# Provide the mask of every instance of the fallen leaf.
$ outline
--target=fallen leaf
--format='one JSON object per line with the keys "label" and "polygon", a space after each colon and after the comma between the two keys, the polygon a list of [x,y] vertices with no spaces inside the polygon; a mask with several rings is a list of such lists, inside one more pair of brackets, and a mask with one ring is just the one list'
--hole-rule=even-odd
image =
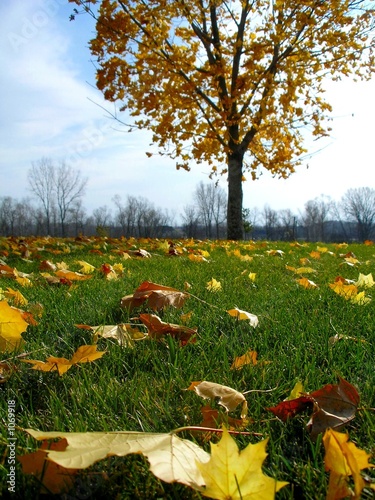
{"label": "fallen leaf", "polygon": [[153,314],[140,314],[139,317],[140,321],[147,327],[149,336],[152,338],[159,339],[163,337],[168,334],[185,344],[197,335],[197,330],[181,325],[163,322],[159,317]]}
{"label": "fallen leaf", "polygon": [[258,326],[259,321],[257,316],[251,313],[241,310],[237,308],[234,308],[227,311],[231,316],[236,318],[239,320],[249,320],[250,324],[254,328]]}
{"label": "fallen leaf", "polygon": [[109,432],[66,433],[62,432],[43,432],[30,429],[25,430],[36,439],[40,440],[60,438],[66,438],[69,447],[62,451],[53,450],[47,451],[49,459],[63,467],[70,469],[85,469],[100,460],[112,455],[123,456],[134,453],[141,453],[149,460],[151,472],[160,479],[166,482],[178,482],[196,489],[201,489],[204,484],[202,476],[195,464],[197,459],[201,464],[209,460],[209,454],[191,441],[177,437],[174,433]]}
{"label": "fallen leaf", "polygon": [[211,292],[217,292],[222,290],[222,286],[221,283],[214,278],[212,278],[207,284],[206,289]]}
{"label": "fallen leaf", "polygon": [[0,351],[5,351],[7,350],[12,351],[22,345],[23,341],[21,334],[26,331],[28,324],[24,319],[20,311],[12,307],[5,301],[0,301]]}
{"label": "fallen leaf", "polygon": [[[148,337],[137,328],[132,328],[130,324],[126,323],[127,324],[109,325],[93,326],[89,327],[94,333],[95,337],[100,337],[112,339],[117,341],[121,346],[128,347],[134,347],[134,341],[138,340],[142,340]],[[86,325],[75,325],[80,328]]]}
{"label": "fallen leaf", "polygon": [[361,273],[359,273],[359,276],[357,282],[354,284],[358,287],[368,288],[372,288],[375,284],[372,274],[372,273],[367,274],[369,275],[365,275]]}
{"label": "fallen leaf", "polygon": [[210,460],[203,463],[196,461],[196,464],[202,475],[205,483],[205,488],[201,493],[205,496],[215,499],[222,500],[243,500],[252,498],[257,499],[265,499],[270,500],[274,498],[276,492],[289,483],[281,482],[274,479],[263,474],[262,465],[267,455],[265,451],[268,439],[262,441],[256,444],[249,444],[244,450],[240,451],[236,443],[224,427],[221,440],[216,444],[210,443],[211,449],[211,453]]}
{"label": "fallen leaf", "polygon": [[307,289],[312,288],[317,288],[317,285],[312,281],[304,277],[297,280],[297,283]]}
{"label": "fallen leaf", "polygon": [[310,430],[311,437],[315,438],[319,433],[323,432],[328,428],[338,429],[353,419],[354,419],[360,399],[359,395],[355,387],[345,380],[341,378],[339,384],[329,384],[318,390],[309,394],[314,399],[314,412],[306,427]]}
{"label": "fallen leaf", "polygon": [[65,279],[71,281],[79,281],[86,280],[92,278],[92,275],[87,275],[67,270],[68,269],[61,269],[61,270],[54,272],[57,277]]}
{"label": "fallen leaf", "polygon": [[201,397],[205,399],[210,399],[214,400],[218,397],[218,403],[222,406],[229,412],[235,410],[240,403],[242,403],[241,418],[246,418],[247,414],[247,402],[245,396],[241,393],[234,389],[217,383],[205,381],[199,382],[192,382],[187,390],[193,390]]}
{"label": "fallen leaf", "polygon": [[182,308],[189,295],[185,293],[173,288],[146,281],[138,287],[132,295],[127,295],[121,299],[120,306],[131,311],[134,307],[139,307],[146,302],[151,309],[160,310],[168,306],[178,308]]}
{"label": "fallen leaf", "polygon": [[6,292],[4,292],[5,296],[8,300],[13,300],[13,303],[17,306],[23,306],[28,304],[28,300],[23,296],[21,292],[18,291],[8,287]]}
{"label": "fallen leaf", "polygon": [[97,351],[97,345],[83,345],[78,348],[71,360],[64,358],[51,357],[47,358],[46,362],[36,360],[22,359],[21,361],[26,363],[33,364],[32,369],[47,372],[58,371],[59,375],[61,376],[69,370],[74,364],[91,362],[103,356],[106,351]]}
{"label": "fallen leaf", "polygon": [[77,469],[65,468],[47,459],[47,450],[64,451],[67,446],[66,438],[57,442],[49,443],[44,440],[38,451],[17,457],[22,466],[22,470],[24,474],[32,474],[37,478],[41,485],[40,494],[61,494],[70,490],[74,486],[74,482],[72,476],[76,475]]}
{"label": "fallen leaf", "polygon": [[[350,442],[347,434],[337,432],[331,429],[327,429],[323,437],[323,442],[325,449],[325,454],[324,461],[326,470],[330,471],[330,475],[327,496],[327,500],[334,500],[344,498],[348,496],[359,500],[365,483],[359,472],[363,469],[375,466],[369,463],[370,454],[356,447],[354,443]],[[349,477],[352,476],[354,483],[354,497],[349,486]]]}
{"label": "fallen leaf", "polygon": [[240,369],[245,365],[251,364],[252,365],[256,365],[257,363],[257,352],[255,351],[249,350],[243,355],[235,358],[231,366],[231,369]]}

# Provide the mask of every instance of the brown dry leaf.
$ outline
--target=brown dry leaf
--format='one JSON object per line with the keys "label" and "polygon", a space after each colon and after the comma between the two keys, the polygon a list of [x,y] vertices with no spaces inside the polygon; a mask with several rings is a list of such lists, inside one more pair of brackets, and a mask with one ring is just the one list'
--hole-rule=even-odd
{"label": "brown dry leaf", "polygon": [[160,310],[168,306],[179,308],[183,307],[185,301],[189,295],[185,293],[173,288],[146,281],[138,287],[132,295],[127,295],[121,299],[120,306],[123,308],[131,310],[136,307],[140,307],[146,301],[149,307],[155,310]]}
{"label": "brown dry leaf", "polygon": [[76,272],[70,271],[66,269],[61,269],[61,270],[54,272],[57,277],[65,279],[71,281],[79,281],[86,280],[92,278],[92,275],[89,275]]}
{"label": "brown dry leaf", "polygon": [[39,266],[39,270],[47,271],[51,271],[55,272],[57,268],[57,267],[55,264],[48,260],[42,260]]}
{"label": "brown dry leaf", "polygon": [[17,369],[17,367],[13,364],[11,364],[5,361],[1,361],[3,362],[0,362],[0,383],[5,383]]}
{"label": "brown dry leaf", "polygon": [[310,393],[310,397],[314,400],[314,411],[309,422],[308,421],[307,427],[310,431],[311,438],[315,438],[319,433],[324,432],[327,428],[338,429],[345,425],[354,418],[359,404],[360,398],[356,388],[344,379],[340,378],[339,384],[329,384],[318,390]]}
{"label": "brown dry leaf", "polygon": [[153,314],[141,314],[139,317],[140,321],[147,327],[149,336],[152,338],[159,339],[163,337],[168,334],[185,344],[190,341],[193,341],[195,336],[197,335],[197,330],[181,325],[163,322],[159,317]]}
{"label": "brown dry leaf", "polygon": [[62,439],[57,442],[50,443],[43,441],[41,446],[37,452],[31,453],[17,457],[22,466],[22,470],[24,474],[32,474],[37,478],[41,485],[40,494],[61,494],[70,490],[74,485],[73,477],[76,473],[78,469],[65,468],[47,459],[47,450],[64,451],[67,446],[67,439]]}
{"label": "brown dry leaf", "polygon": [[200,382],[193,382],[186,390],[193,390],[201,397],[205,399],[210,399],[214,400],[218,398],[218,403],[222,406],[229,412],[235,410],[240,403],[242,403],[241,419],[246,418],[247,414],[247,402],[245,396],[241,393],[232,388],[216,383],[205,381]]}

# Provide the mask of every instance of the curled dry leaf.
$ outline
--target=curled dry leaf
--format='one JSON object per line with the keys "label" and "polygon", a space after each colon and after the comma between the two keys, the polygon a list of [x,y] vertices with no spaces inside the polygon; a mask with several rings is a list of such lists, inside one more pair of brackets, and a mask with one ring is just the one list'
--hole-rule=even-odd
{"label": "curled dry leaf", "polygon": [[188,296],[189,295],[176,289],[169,287],[146,281],[138,287],[132,295],[128,295],[122,298],[120,304],[122,308],[131,310],[136,307],[140,307],[143,303],[147,302],[147,304],[151,309],[160,310],[168,306],[179,308],[183,307],[184,303]]}
{"label": "curled dry leaf", "polygon": [[237,308],[234,308],[227,311],[229,315],[238,319],[239,320],[249,320],[251,326],[255,328],[257,326],[258,326],[259,321],[257,316],[251,313],[241,310]]}
{"label": "curled dry leaf", "polygon": [[309,431],[312,438],[316,438],[318,434],[323,432],[328,428],[338,429],[353,419],[354,419],[360,398],[358,393],[355,387],[345,380],[341,378],[338,385],[329,384],[318,390],[308,394],[304,394],[296,399],[282,401],[276,407],[266,408],[283,421],[285,421],[308,409],[313,409],[312,415],[307,425]]}
{"label": "curled dry leaf", "polygon": [[163,322],[159,317],[153,314],[140,314],[139,318],[143,324],[147,327],[149,336],[152,338],[159,339],[163,337],[168,334],[185,344],[188,342],[193,340],[197,333],[197,330],[181,325]]}
{"label": "curled dry leaf", "polygon": [[240,403],[242,403],[241,418],[244,419],[247,415],[247,402],[245,396],[237,390],[220,384],[207,381],[202,381],[200,382],[192,382],[187,390],[193,390],[201,397],[205,399],[218,399],[218,403],[222,406],[229,412],[235,410]]}
{"label": "curled dry leaf", "polygon": [[101,337],[116,340],[121,346],[130,347],[134,347],[134,341],[138,340],[142,340],[148,337],[137,328],[133,328],[130,324],[126,323],[125,324],[111,325],[90,326],[86,325],[74,325],[77,327],[83,329],[87,329],[91,330],[94,334],[94,341],[96,342],[98,337]]}

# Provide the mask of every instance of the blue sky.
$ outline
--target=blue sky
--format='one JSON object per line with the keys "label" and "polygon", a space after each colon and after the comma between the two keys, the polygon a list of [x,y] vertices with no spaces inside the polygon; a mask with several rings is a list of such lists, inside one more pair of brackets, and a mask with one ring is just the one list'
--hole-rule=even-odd
{"label": "blue sky", "polygon": [[[95,68],[86,44],[94,32],[94,21],[88,16],[78,16],[74,22],[68,21],[74,7],[65,0],[0,0],[0,68],[1,101],[0,124],[0,197],[9,195],[17,199],[32,195],[28,189],[27,174],[32,164],[45,156],[57,161],[64,159],[89,179],[83,203],[88,213],[100,206],[106,205],[113,208],[112,199],[117,193],[124,199],[128,194],[147,198],[158,207],[167,208],[177,216],[192,199],[192,194],[199,181],[209,182],[208,171],[201,165],[195,165],[189,173],[175,170],[175,162],[157,155],[148,158],[145,153],[152,150],[150,133],[143,131],[129,133],[110,118],[96,103],[113,112],[113,105],[104,101],[100,92],[95,89]],[[375,189],[374,151],[375,81],[354,83],[348,79],[338,83],[328,82],[326,98],[333,106],[332,136],[327,140],[308,143],[309,152],[321,151],[308,160],[309,167],[301,166],[288,180],[277,180],[265,172],[258,181],[244,182],[244,206],[262,208],[266,203],[275,209],[291,208],[295,212],[303,208],[305,202],[323,193],[337,200],[351,187],[369,186]],[[220,185],[226,189],[226,179],[221,178]]]}

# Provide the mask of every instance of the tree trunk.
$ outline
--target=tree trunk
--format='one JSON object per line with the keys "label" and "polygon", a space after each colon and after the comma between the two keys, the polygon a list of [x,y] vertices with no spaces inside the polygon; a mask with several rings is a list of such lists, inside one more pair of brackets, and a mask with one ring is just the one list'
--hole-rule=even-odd
{"label": "tree trunk", "polygon": [[227,218],[227,240],[243,240],[243,222],[242,218],[243,198],[242,181],[243,153],[240,151],[236,151],[228,155],[228,195]]}

